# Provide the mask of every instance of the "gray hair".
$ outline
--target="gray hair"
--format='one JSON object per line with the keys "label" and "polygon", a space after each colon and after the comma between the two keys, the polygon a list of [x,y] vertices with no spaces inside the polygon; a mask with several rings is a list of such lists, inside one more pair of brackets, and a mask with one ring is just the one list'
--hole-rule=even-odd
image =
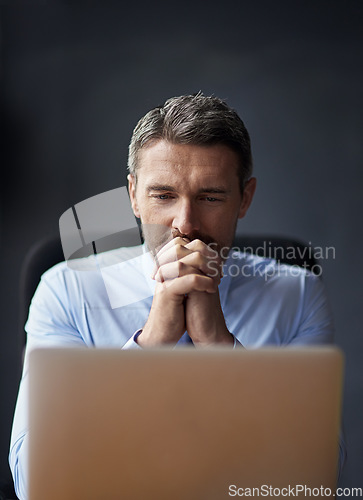
{"label": "gray hair", "polygon": [[141,149],[145,148],[162,139],[174,144],[188,144],[205,146],[219,144],[224,144],[237,153],[240,159],[238,174],[240,187],[242,195],[246,180],[251,176],[253,167],[250,140],[248,132],[243,122],[236,112],[226,104],[226,102],[214,96],[205,96],[200,92],[196,94],[170,98],[164,104],[149,111],[137,124],[133,132],[129,148],[128,166],[129,172],[136,177],[138,166],[138,154]]}

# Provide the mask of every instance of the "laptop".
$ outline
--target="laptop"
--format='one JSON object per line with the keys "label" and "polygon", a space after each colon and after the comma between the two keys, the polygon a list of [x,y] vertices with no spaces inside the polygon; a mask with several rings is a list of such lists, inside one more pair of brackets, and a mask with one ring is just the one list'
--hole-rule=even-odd
{"label": "laptop", "polygon": [[138,500],[218,500],[235,496],[271,496],[286,495],[288,487],[325,488],[335,489],[336,484],[341,405],[343,358],[340,351],[333,347],[309,348],[266,348],[257,350],[191,349],[127,351],[111,349],[52,348],[35,350],[30,354],[29,377],[30,388],[29,429],[29,500],[111,500],[115,499]]}

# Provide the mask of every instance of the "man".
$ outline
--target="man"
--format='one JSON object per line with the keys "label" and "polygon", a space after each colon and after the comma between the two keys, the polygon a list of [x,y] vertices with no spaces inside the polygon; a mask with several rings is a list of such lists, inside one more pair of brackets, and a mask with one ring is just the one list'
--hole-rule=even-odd
{"label": "man", "polygon": [[[130,146],[130,161],[129,190],[134,214],[145,224],[162,224],[171,229],[174,239],[161,249],[156,257],[158,268],[153,276],[158,284],[148,319],[136,342],[143,347],[167,343],[175,344],[186,330],[195,345],[222,344],[234,344],[233,335],[227,329],[220,303],[218,288],[220,280],[220,270],[211,276],[212,260],[220,257],[220,250],[232,246],[237,220],[245,215],[252,200],[256,184],[255,178],[250,178],[252,167],[249,136],[243,124],[234,113],[217,100],[198,96],[192,98],[188,97],[171,100],[163,107],[152,111],[139,123]],[[226,113],[225,121],[230,120],[229,138],[219,138],[217,113]],[[206,124],[209,109],[214,110],[215,116],[210,118],[210,137],[205,137],[199,120]],[[203,115],[197,120],[192,114],[197,102]],[[182,127],[177,123],[183,113],[184,117]],[[154,124],[155,130],[151,135],[149,123]],[[216,244],[213,252],[207,245],[212,243]],[[169,281],[170,286],[164,286],[165,281]]]}
{"label": "man", "polygon": [[[144,116],[134,130],[129,150],[129,191],[133,212],[141,220],[145,241],[144,252],[141,257],[107,267],[102,266],[103,255],[97,256],[101,270],[84,272],[73,270],[64,263],[59,264],[45,274],[33,300],[26,328],[28,333],[27,352],[36,346],[73,345],[102,346],[140,349],[155,346],[191,343],[198,347],[221,344],[236,348],[269,345],[299,345],[331,343],[333,335],[333,325],[321,279],[308,272],[278,265],[273,261],[230,250],[238,219],[244,217],[252,201],[257,182],[252,176],[252,160],[249,135],[238,114],[217,97],[206,97],[200,94],[170,99]],[[18,495],[22,499],[26,497],[27,422],[25,417],[27,362],[26,353],[23,379],[20,389],[12,435],[10,462]],[[115,289],[119,300],[117,307],[112,304],[111,294]]]}

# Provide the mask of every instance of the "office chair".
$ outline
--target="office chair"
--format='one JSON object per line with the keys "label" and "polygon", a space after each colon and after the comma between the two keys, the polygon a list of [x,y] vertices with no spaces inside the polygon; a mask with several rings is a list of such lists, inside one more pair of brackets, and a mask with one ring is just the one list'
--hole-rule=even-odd
{"label": "office chair", "polygon": [[15,493],[14,487],[12,482],[8,481],[6,482],[0,482],[0,500],[18,500],[18,498]]}

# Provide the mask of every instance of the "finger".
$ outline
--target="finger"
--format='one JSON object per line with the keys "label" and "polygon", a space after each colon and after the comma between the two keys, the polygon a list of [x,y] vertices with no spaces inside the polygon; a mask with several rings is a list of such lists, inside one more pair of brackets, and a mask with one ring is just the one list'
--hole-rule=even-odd
{"label": "finger", "polygon": [[160,259],[162,255],[166,252],[170,251],[172,249],[177,246],[179,246],[186,247],[184,246],[190,242],[190,240],[189,239],[180,237],[175,237],[177,238],[174,238],[162,247],[157,254],[158,259]]}
{"label": "finger", "polygon": [[219,259],[219,254],[217,250],[216,249],[216,244],[212,243],[208,245],[199,239],[195,239],[185,244],[185,247],[193,251],[197,251],[209,258]]}
{"label": "finger", "polygon": [[167,279],[171,279],[195,273],[209,276],[220,281],[220,268],[219,263],[209,260],[198,252],[194,252],[175,262],[170,262],[163,265],[154,273],[153,278],[157,281],[161,282]]}
{"label": "finger", "polygon": [[213,279],[207,276],[195,274],[189,274],[178,278],[164,281],[161,286],[161,288],[157,287],[155,293],[158,293],[158,289],[166,292],[171,295],[173,295],[179,299],[181,295],[185,295],[194,292],[199,292],[216,293],[218,287]]}
{"label": "finger", "polygon": [[187,255],[196,252],[210,259],[220,260],[218,253],[215,249],[205,244],[205,243],[198,239],[191,241],[185,238],[177,237],[164,246],[158,253],[156,257],[157,262],[159,267],[164,264],[168,262],[173,262],[183,258]]}
{"label": "finger", "polygon": [[161,251],[159,251],[155,258],[155,265],[151,277],[153,278],[159,268],[168,263],[175,262],[182,259],[193,251],[187,249],[185,246],[185,241],[182,240],[182,238],[174,238],[172,245],[170,241]]}
{"label": "finger", "polygon": [[208,270],[205,274],[215,277],[217,273],[221,279],[223,275],[223,260],[216,249],[217,246],[214,242],[209,245],[206,244],[200,240],[196,239],[185,245],[186,248],[195,252],[198,252],[204,256],[207,260],[208,264],[207,263]]}
{"label": "finger", "polygon": [[[181,261],[188,265],[205,274],[219,279],[222,275],[222,261],[219,257],[217,251],[198,239],[191,241],[185,238],[177,237],[165,245],[158,253],[155,259],[156,263],[150,278],[154,279],[159,268],[161,268],[166,264],[174,262]],[[183,266],[170,266],[165,273],[159,273],[158,281],[162,281],[162,276],[168,279],[184,275],[183,270]]]}

